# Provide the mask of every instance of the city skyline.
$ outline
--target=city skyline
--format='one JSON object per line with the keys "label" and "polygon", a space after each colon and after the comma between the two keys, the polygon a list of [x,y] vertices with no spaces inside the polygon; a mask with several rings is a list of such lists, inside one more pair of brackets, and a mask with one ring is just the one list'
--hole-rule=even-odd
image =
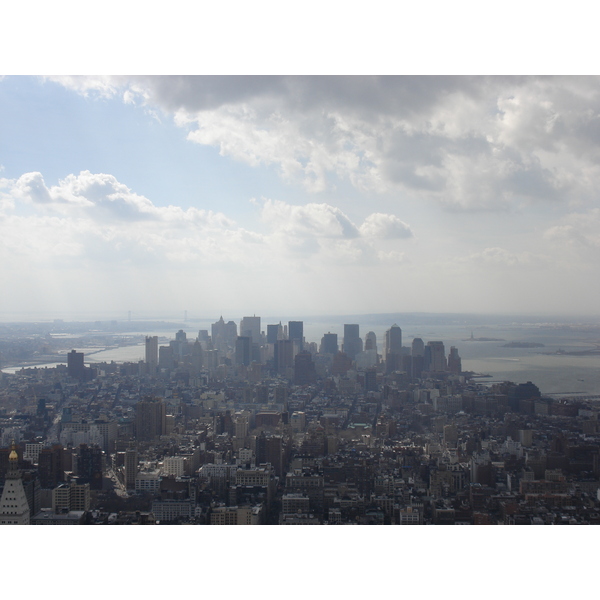
{"label": "city skyline", "polygon": [[4,311],[71,314],[83,310],[106,312],[188,310],[205,314],[278,313],[284,305],[289,314],[307,315],[399,312],[595,314],[598,272],[596,130],[600,107],[600,85],[597,77],[306,77],[244,76],[47,77],[11,76],[0,79],[0,116],[3,135],[0,147],[1,276],[11,294],[5,298]]}

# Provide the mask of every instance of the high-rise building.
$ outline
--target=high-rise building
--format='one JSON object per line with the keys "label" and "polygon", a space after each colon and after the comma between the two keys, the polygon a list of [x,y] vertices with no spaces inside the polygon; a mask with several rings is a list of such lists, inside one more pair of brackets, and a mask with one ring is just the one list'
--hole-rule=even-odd
{"label": "high-rise building", "polygon": [[271,324],[267,325],[267,343],[271,344],[275,344],[276,341],[283,338],[283,329],[280,322],[279,324]]}
{"label": "high-rise building", "polygon": [[102,490],[103,484],[103,477],[102,450],[99,446],[90,447],[86,444],[81,444],[77,451],[77,459],[76,463],[77,469],[77,476],[80,483],[89,483],[91,490]]}
{"label": "high-rise building", "polygon": [[289,321],[288,328],[288,335],[289,339],[296,343],[299,350],[303,350],[303,321]]}
{"label": "high-rise building", "polygon": [[237,336],[237,326],[234,321],[225,322],[222,315],[219,320],[211,326],[211,331],[212,341],[214,349],[219,350],[224,353],[231,349],[234,349]]}
{"label": "high-rise building", "polygon": [[337,334],[332,333],[328,333],[324,334],[321,341],[320,352],[322,354],[330,354],[335,355],[339,350],[338,342],[338,338]]}
{"label": "high-rise building", "polygon": [[362,352],[363,344],[359,334],[359,324],[344,324],[343,352],[346,353],[353,361],[359,352]]}
{"label": "high-rise building", "polygon": [[146,336],[145,341],[145,360],[147,367],[147,372],[150,374],[155,374],[157,369],[158,363],[159,352],[158,347],[158,336]]}
{"label": "high-rise building", "polygon": [[67,354],[67,362],[68,376],[74,379],[79,379],[77,380],[83,381],[85,378],[84,353],[73,350]]}
{"label": "high-rise building", "polygon": [[240,323],[240,336],[247,336],[251,338],[251,343],[256,344],[261,344],[261,318],[256,316],[250,317],[243,317]]}
{"label": "high-rise building", "polygon": [[447,370],[447,366],[444,345],[442,341],[429,341],[425,349],[425,359],[424,370],[435,372],[443,372]]}
{"label": "high-rise building", "polygon": [[15,443],[13,442],[9,456],[9,467],[5,478],[5,482],[2,494],[0,498],[0,525],[21,525],[30,523],[30,509],[22,479],[18,466],[19,459]]}
{"label": "high-rise building", "polygon": [[250,365],[251,359],[251,351],[252,345],[250,336],[238,336],[236,341],[235,352],[235,359],[236,365],[243,365],[247,366]]}
{"label": "high-rise building", "polygon": [[293,367],[293,344],[292,340],[278,340],[275,345],[274,362],[275,370],[279,373],[283,374],[287,368]]}
{"label": "high-rise building", "polygon": [[448,356],[448,369],[451,373],[460,374],[462,371],[462,363],[461,358],[456,347],[451,346],[449,355]]}
{"label": "high-rise building", "polygon": [[414,338],[412,344],[411,353],[413,357],[418,356],[424,356],[425,345],[424,344],[423,340],[420,338]]}
{"label": "high-rise building", "polygon": [[166,406],[164,401],[158,398],[148,397],[140,401],[136,405],[136,415],[135,419],[136,429],[136,439],[140,441],[151,441],[157,437],[166,433]]}
{"label": "high-rise building", "polygon": [[174,360],[174,354],[172,346],[159,346],[159,357],[158,366],[162,369],[173,369],[175,364]]}
{"label": "high-rise building", "polygon": [[135,483],[138,471],[138,454],[136,448],[130,448],[125,451],[124,464],[125,486],[127,490],[135,490]]}
{"label": "high-rise building", "polygon": [[401,354],[402,350],[402,331],[400,327],[395,324],[390,328],[386,331],[385,338],[385,351],[386,355],[390,353]]}
{"label": "high-rise building", "polygon": [[373,350],[377,353],[377,343],[376,334],[372,331],[371,331],[367,333],[365,337],[365,341],[364,350]]}
{"label": "high-rise building", "polygon": [[396,370],[401,369],[402,337],[402,332],[400,327],[395,324],[385,332],[385,350],[386,372],[391,373]]}
{"label": "high-rise building", "polygon": [[315,365],[312,359],[312,355],[308,352],[303,352],[298,353],[295,357],[294,362],[294,383],[297,385],[306,385],[316,383],[316,370]]}

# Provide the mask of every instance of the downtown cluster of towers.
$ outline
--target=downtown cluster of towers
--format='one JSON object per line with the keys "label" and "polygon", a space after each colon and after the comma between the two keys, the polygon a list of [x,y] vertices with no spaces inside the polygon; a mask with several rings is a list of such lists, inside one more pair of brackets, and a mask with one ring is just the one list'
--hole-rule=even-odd
{"label": "downtown cluster of towers", "polygon": [[289,369],[313,370],[311,363],[321,364],[334,375],[344,375],[349,369],[364,370],[378,368],[388,373],[403,371],[413,378],[420,378],[423,372],[443,372],[460,373],[462,369],[461,360],[456,348],[452,347],[447,358],[443,341],[430,341],[425,344],[421,338],[414,338],[410,347],[402,346],[402,330],[396,323],[385,332],[383,355],[378,353],[376,334],[372,330],[367,333],[363,341],[358,324],[345,324],[341,348],[336,333],[324,333],[319,344],[304,341],[304,321],[289,321],[287,325],[277,324],[267,324],[265,333],[261,328],[261,317],[255,316],[242,317],[239,326],[233,321],[225,321],[221,315],[219,320],[212,324],[210,334],[208,330],[200,330],[196,339],[191,342],[183,330],[179,330],[168,346],[159,346],[157,336],[146,337],[145,360],[149,374],[155,374],[158,370],[186,367],[196,374],[202,371],[212,372],[220,367],[242,368],[254,365],[268,365],[275,374],[285,375]]}

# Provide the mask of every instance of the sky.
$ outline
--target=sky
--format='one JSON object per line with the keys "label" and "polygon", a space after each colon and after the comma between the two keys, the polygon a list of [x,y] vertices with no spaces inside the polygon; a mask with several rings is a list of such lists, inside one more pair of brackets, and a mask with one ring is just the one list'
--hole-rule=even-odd
{"label": "sky", "polygon": [[388,312],[450,312],[597,315],[600,283],[600,78],[585,76],[215,76],[55,76],[9,75],[0,79],[0,276],[4,287],[3,314],[57,315],[83,313],[149,316],[173,315],[238,317],[246,314],[335,315]]}

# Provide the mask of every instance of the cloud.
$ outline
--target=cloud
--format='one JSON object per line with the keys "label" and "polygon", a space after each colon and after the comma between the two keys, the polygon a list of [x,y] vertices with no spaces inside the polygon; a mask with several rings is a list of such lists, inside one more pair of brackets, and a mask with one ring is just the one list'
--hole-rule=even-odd
{"label": "cloud", "polygon": [[514,253],[499,247],[485,248],[482,252],[472,254],[462,261],[465,262],[471,262],[482,266],[497,267],[519,268],[521,267],[532,268],[550,264],[551,260],[548,256],[526,252]]}
{"label": "cloud", "polygon": [[289,260],[303,261],[303,269],[326,263],[342,265],[389,262],[390,247],[380,259],[378,243],[382,240],[396,240],[410,236],[410,228],[395,215],[376,213],[368,216],[360,228],[339,208],[325,203],[296,205],[277,200],[251,201],[257,206],[260,219],[267,229],[265,233],[241,227],[223,213],[171,205],[158,207],[149,199],[136,193],[112,175],[83,171],[77,175],[70,174],[53,186],[48,186],[40,172],[27,173],[14,180],[0,179],[0,232],[3,236],[5,258],[14,254],[34,260],[39,256],[60,259],[64,267],[77,261],[91,265],[135,265],[140,268],[165,268],[196,264],[209,268],[260,268],[266,264],[284,267]]}
{"label": "cloud", "polygon": [[394,215],[379,213],[373,213],[366,218],[360,228],[361,235],[366,237],[382,239],[398,239],[409,238],[413,236],[413,232],[409,226]]}
{"label": "cloud", "polygon": [[[600,208],[595,208],[582,213],[572,213],[564,216],[561,224],[555,225],[547,229],[544,233],[544,238],[554,243],[560,243],[581,251],[583,260],[589,259],[589,255],[585,254],[591,249],[595,249],[600,248]],[[598,257],[594,257],[594,261]]]}
{"label": "cloud", "polygon": [[211,77],[135,77],[60,78],[56,81],[80,93],[119,96],[171,114],[179,125],[188,129],[189,140],[218,148],[221,154],[254,165],[277,165],[284,181],[301,183],[312,193],[332,188],[334,177],[345,179],[362,192],[400,191],[457,210],[502,210],[525,203],[564,202],[591,202],[600,183],[600,87],[595,77]]}
{"label": "cloud", "polygon": [[291,205],[281,201],[266,199],[263,204],[261,210],[261,219],[272,228],[281,233],[302,237],[312,236],[323,238],[356,238],[359,234],[358,229],[340,209],[326,204],[309,203],[303,206]]}

